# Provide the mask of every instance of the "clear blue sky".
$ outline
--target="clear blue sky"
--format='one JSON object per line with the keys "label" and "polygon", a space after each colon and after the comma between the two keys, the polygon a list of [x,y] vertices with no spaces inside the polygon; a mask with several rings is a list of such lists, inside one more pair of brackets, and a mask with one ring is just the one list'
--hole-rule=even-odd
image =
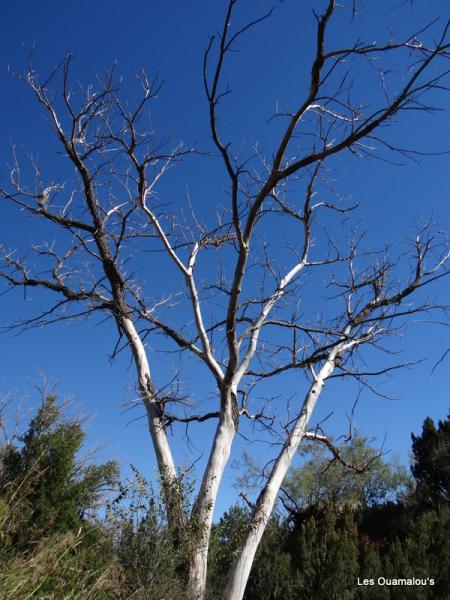
{"label": "clear blue sky", "polygon": [[[152,117],[157,130],[211,151],[206,105],[201,80],[202,55],[210,34],[220,28],[225,2],[167,0],[163,2],[77,2],[2,0],[0,7],[0,180],[4,185],[12,142],[38,155],[43,169],[57,178],[58,161],[55,141],[28,88],[8,71],[24,72],[28,50],[35,44],[35,62],[38,72],[45,73],[71,50],[76,54],[74,75],[87,82],[94,68],[101,71],[117,59],[117,72],[122,74],[132,97],[135,92],[135,74],[141,66],[165,81]],[[89,444],[107,444],[102,455],[118,457],[123,464],[134,463],[151,478],[154,463],[145,418],[127,425],[130,420],[144,413],[140,408],[122,415],[124,401],[133,397],[134,372],[124,354],[112,366],[108,360],[117,333],[112,323],[80,322],[30,331],[17,336],[11,333],[0,335],[0,382],[2,391],[29,390],[28,378],[35,378],[38,370],[60,381],[59,394],[73,393],[86,412],[95,414],[89,433]],[[281,105],[293,103],[305,89],[313,30],[312,7],[322,7],[322,2],[278,2],[273,17],[243,39],[225,71],[235,93],[224,103],[221,124],[236,146],[243,141],[250,147],[257,139],[268,150],[275,144],[276,125],[267,123],[278,101]],[[430,217],[448,226],[450,214],[448,191],[450,157],[443,155],[396,167],[374,160],[357,161],[343,158],[334,164],[333,178],[339,193],[361,202],[359,221],[374,245],[388,239],[395,249],[422,219]],[[447,330],[415,323],[395,346],[406,348],[404,359],[425,358],[423,364],[387,379],[381,389],[400,398],[394,401],[375,397],[364,391],[355,417],[361,433],[386,439],[384,447],[407,458],[411,431],[418,432],[425,416],[441,419],[448,413],[449,358],[431,375],[431,368],[448,346]],[[446,0],[420,1],[393,8],[398,3],[381,0],[361,12],[361,20],[350,26],[348,16],[338,18],[330,30],[329,47],[344,45],[358,33],[370,41],[387,40],[390,25],[398,37],[439,16],[443,22],[449,13]],[[170,197],[185,197],[187,188],[202,211],[223,198],[225,179],[218,160],[211,158],[183,165],[163,188]],[[431,99],[445,110],[432,115],[402,115],[391,134],[406,147],[417,147],[426,151],[449,149],[449,98],[440,93]],[[6,246],[22,248],[45,233],[34,222],[3,207],[0,216],[0,239]],[[317,420],[333,411],[328,430],[337,435],[345,426],[345,416],[355,397],[354,388],[332,384],[318,409]],[[20,291],[0,297],[1,322],[15,321],[37,307],[42,297],[31,293],[27,302]],[[187,362],[190,374],[185,384],[198,399],[214,392],[213,383]],[[242,0],[237,9],[238,23],[260,14],[269,3]],[[174,364],[150,351],[154,371],[163,381],[168,379]],[[178,458],[187,462],[193,459],[185,443],[175,443]],[[199,450],[206,450],[204,437],[194,438],[201,430],[192,428],[192,440]],[[287,379],[275,388],[287,394],[295,382]],[[435,286],[440,298],[449,297],[448,283]],[[163,287],[170,284],[163,271],[153,267]],[[363,79],[354,85],[364,93],[371,84]],[[235,459],[246,446],[245,440],[238,440]],[[223,497],[223,508],[232,497],[230,489]],[[234,478],[230,471],[224,487]]]}

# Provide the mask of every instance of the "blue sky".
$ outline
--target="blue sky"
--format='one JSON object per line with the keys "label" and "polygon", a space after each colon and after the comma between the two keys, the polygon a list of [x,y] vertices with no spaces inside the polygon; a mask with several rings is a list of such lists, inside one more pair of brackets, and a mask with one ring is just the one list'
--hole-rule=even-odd
{"label": "blue sky", "polygon": [[[54,175],[62,167],[51,130],[24,83],[10,74],[25,71],[28,50],[35,45],[34,59],[37,71],[45,74],[70,51],[75,52],[74,76],[88,82],[94,69],[101,72],[115,60],[131,99],[137,93],[135,74],[141,66],[165,81],[151,117],[158,132],[211,151],[206,105],[201,80],[202,55],[210,35],[221,26],[224,2],[191,1],[90,3],[83,0],[75,4],[49,0],[43,3],[2,0],[0,11],[0,128],[0,182],[5,184],[11,144],[38,155],[43,170]],[[128,423],[143,413],[139,408],[123,414],[124,402],[133,398],[134,371],[124,353],[111,365],[108,359],[117,333],[112,323],[80,322],[37,329],[20,335],[8,333],[0,336],[0,383],[3,391],[24,390],[34,397],[28,381],[40,372],[59,381],[59,395],[73,394],[86,412],[94,415],[89,430],[89,444],[104,444],[103,456],[117,456],[124,465],[133,462],[150,478],[155,464],[144,419]],[[268,154],[276,142],[279,122],[268,122],[277,105],[291,105],[304,92],[310,63],[313,22],[310,10],[323,4],[310,1],[299,3],[289,0],[277,3],[273,17],[243,38],[224,71],[234,91],[222,106],[221,125],[236,145],[249,148],[257,141]],[[448,179],[449,157],[444,155],[396,166],[373,160],[356,160],[345,156],[333,162],[333,184],[341,195],[361,203],[358,218],[361,229],[367,230],[366,244],[378,246],[387,239],[395,250],[401,249],[401,242],[425,218],[449,225]],[[385,380],[381,390],[400,398],[387,401],[363,391],[356,415],[356,424],[363,434],[385,440],[385,448],[407,457],[411,431],[418,431],[425,417],[444,418],[448,411],[449,359],[431,375],[431,368],[448,346],[445,329],[415,322],[395,345],[406,349],[404,359],[426,358],[422,364]],[[368,41],[386,41],[390,28],[400,37],[439,16],[443,22],[448,11],[445,0],[417,1],[413,5],[382,1],[360,12],[360,18],[351,26],[348,11],[338,15],[330,30],[329,47],[343,46],[360,34]],[[224,201],[225,177],[219,160],[213,156],[188,162],[175,170],[161,192],[172,198],[186,198],[187,189],[200,213],[206,214],[212,202]],[[406,147],[418,147],[424,151],[447,150],[450,131],[448,96],[437,94],[430,99],[445,110],[429,115],[404,115],[391,127],[392,138]],[[214,385],[192,361],[167,358],[149,350],[154,372],[163,382],[179,366],[188,371],[184,384],[197,399],[214,395]],[[25,248],[28,242],[51,234],[44,227],[3,206],[0,224],[0,240],[9,247]],[[332,383],[323,397],[316,419],[334,413],[327,423],[330,433],[337,435],[347,426],[345,416],[355,399],[355,388]],[[34,310],[45,298],[33,293],[26,300],[20,290],[0,297],[0,312],[3,323],[14,321]],[[269,3],[244,0],[238,5],[237,22],[242,23],[265,10]],[[171,289],[171,275],[162,264],[152,262],[152,276],[158,276],[162,289]],[[297,381],[288,379],[268,390],[266,394],[297,392]],[[361,72],[361,79],[354,82],[362,97],[372,92],[373,81]],[[191,439],[199,454],[207,448],[201,429],[192,427]],[[179,461],[193,460],[185,441],[173,442]],[[234,475],[230,469],[224,484],[223,507],[233,496],[228,486]],[[433,292],[441,298],[449,297],[448,284],[441,282]],[[401,81],[405,62],[391,63]],[[236,455],[250,448],[242,438],[236,444]],[[340,223],[334,220],[332,236],[341,236]]]}

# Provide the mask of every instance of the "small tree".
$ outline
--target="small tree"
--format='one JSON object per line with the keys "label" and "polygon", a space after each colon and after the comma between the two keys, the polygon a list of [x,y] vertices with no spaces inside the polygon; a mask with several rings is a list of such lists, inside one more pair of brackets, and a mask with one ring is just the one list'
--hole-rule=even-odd
{"label": "small tree", "polygon": [[[303,439],[325,439],[321,432],[309,430],[310,419],[326,383],[335,377],[353,377],[360,382],[401,365],[371,370],[361,361],[365,347],[378,348],[382,340],[398,332],[397,323],[418,312],[439,308],[417,293],[447,273],[448,250],[442,233],[432,226],[422,227],[412,242],[406,263],[386,253],[359,248],[360,237],[350,228],[347,242],[332,239],[333,214],[348,228],[353,205],[336,200],[328,176],[335,156],[388,158],[386,154],[414,155],[384,135],[385,127],[408,110],[434,111],[426,95],[444,89],[449,49],[446,25],[438,32],[436,22],[401,39],[390,38],[383,43],[344,40],[336,48],[327,35],[337,12],[347,10],[331,0],[314,16],[315,36],[309,73],[293,108],[277,113],[280,125],[273,147],[264,154],[256,144],[244,157],[240,139],[232,141],[220,124],[221,102],[232,92],[224,81],[224,65],[244,34],[270,17],[270,12],[248,23],[235,25],[237,0],[228,0],[221,32],[211,38],[204,56],[203,77],[212,145],[223,164],[228,187],[224,202],[204,199],[208,214],[197,214],[191,206],[161,204],[157,197],[159,182],[179,160],[195,152],[191,146],[165,144],[158,140],[152,126],[141,123],[161,86],[145,74],[141,75],[142,96],[132,108],[126,101],[111,69],[95,88],[71,85],[71,55],[47,77],[40,77],[31,64],[25,78],[39,105],[48,116],[61,149],[74,174],[62,183],[45,176],[33,160],[31,181],[16,155],[10,171],[10,186],[1,188],[1,195],[18,210],[55,228],[55,243],[31,244],[35,263],[5,247],[0,275],[10,287],[41,288],[55,300],[45,310],[19,324],[25,328],[91,315],[107,315],[115,321],[120,335],[115,351],[128,346],[136,368],[139,393],[146,410],[171,528],[181,533],[189,520],[202,532],[191,555],[189,591],[196,600],[204,599],[207,574],[207,558],[213,516],[222,477],[239,427],[246,427],[246,420],[276,437],[280,447],[253,511],[252,524],[231,569],[225,599],[241,600],[258,546],[291,461]],[[187,352],[200,363],[216,387],[215,407],[198,412],[195,406],[157,386],[151,375],[147,346],[150,340],[152,347]],[[181,487],[169,440],[169,429],[210,420],[217,423],[192,513],[185,513]],[[306,390],[299,402],[264,406],[253,392],[257,383],[288,373],[297,373]],[[171,269],[173,286],[168,294],[161,294],[155,275],[163,268]],[[143,274],[140,250],[159,252],[147,280]],[[317,311],[323,284],[335,290],[334,300],[327,301],[326,310]],[[353,94],[351,82],[361,81],[361,67],[374,84]],[[390,86],[385,76],[397,58],[401,73]],[[281,253],[282,238],[293,241]],[[179,298],[178,319],[171,303]],[[300,309],[299,298],[308,298],[308,305]]]}
{"label": "small tree", "polygon": [[55,533],[77,532],[84,523],[86,514],[96,509],[98,503],[107,488],[115,484],[118,474],[118,465],[112,461],[99,465],[83,465],[77,457],[85,437],[81,424],[78,420],[70,421],[64,418],[55,396],[51,395],[44,399],[36,415],[32,418],[26,431],[18,440],[19,444],[9,443],[0,447],[0,497],[6,505],[3,529],[10,542],[19,549],[30,548],[40,536],[45,537]]}
{"label": "small tree", "polygon": [[398,461],[386,462],[378,450],[369,444],[368,440],[356,433],[348,443],[333,446],[335,457],[325,445],[305,445],[301,453],[305,459],[300,467],[292,469],[288,475],[282,489],[282,500],[289,506],[297,510],[311,506],[319,506],[330,503],[337,507],[349,505],[356,509],[374,505],[387,501],[392,501],[405,492],[410,482],[405,468]]}

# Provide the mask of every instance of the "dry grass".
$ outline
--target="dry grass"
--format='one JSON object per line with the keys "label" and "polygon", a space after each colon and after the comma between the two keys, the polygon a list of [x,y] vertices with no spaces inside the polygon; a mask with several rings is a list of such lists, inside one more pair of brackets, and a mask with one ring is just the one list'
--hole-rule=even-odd
{"label": "dry grass", "polygon": [[99,567],[91,566],[92,547],[88,548],[84,533],[80,530],[77,535],[69,533],[63,536],[46,539],[37,545],[34,551],[25,556],[22,554],[0,562],[0,599],[5,600],[29,600],[35,598],[53,600],[98,600],[127,597],[122,595],[122,576],[120,567],[110,561]]}

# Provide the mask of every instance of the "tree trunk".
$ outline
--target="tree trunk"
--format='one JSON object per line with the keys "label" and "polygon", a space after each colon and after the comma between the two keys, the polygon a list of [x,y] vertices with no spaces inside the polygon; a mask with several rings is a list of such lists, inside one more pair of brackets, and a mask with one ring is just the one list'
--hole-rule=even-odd
{"label": "tree trunk", "polygon": [[325,380],[334,370],[334,358],[330,357],[318,374],[305,399],[300,413],[275,463],[269,478],[257,501],[251,520],[249,532],[233,565],[222,600],[242,600],[257,549],[271,514],[282,483],[308,427],[309,421],[317,401],[324,386]]}
{"label": "tree trunk", "polygon": [[136,368],[140,393],[146,409],[149,428],[154,447],[161,480],[161,486],[168,519],[169,526],[177,539],[182,539],[185,531],[186,523],[186,517],[184,513],[180,487],[175,465],[156,399],[145,349],[133,322],[128,318],[123,318],[121,322],[131,348]]}
{"label": "tree trunk", "polygon": [[188,589],[190,594],[189,598],[193,600],[203,600],[205,596],[207,573],[207,558],[211,532],[212,520],[218,492],[222,476],[229,458],[232,444],[236,430],[231,408],[233,397],[231,389],[223,394],[222,403],[225,408],[222,412],[216,432],[212,449],[197,500],[192,511],[192,520],[198,535],[191,557]]}

